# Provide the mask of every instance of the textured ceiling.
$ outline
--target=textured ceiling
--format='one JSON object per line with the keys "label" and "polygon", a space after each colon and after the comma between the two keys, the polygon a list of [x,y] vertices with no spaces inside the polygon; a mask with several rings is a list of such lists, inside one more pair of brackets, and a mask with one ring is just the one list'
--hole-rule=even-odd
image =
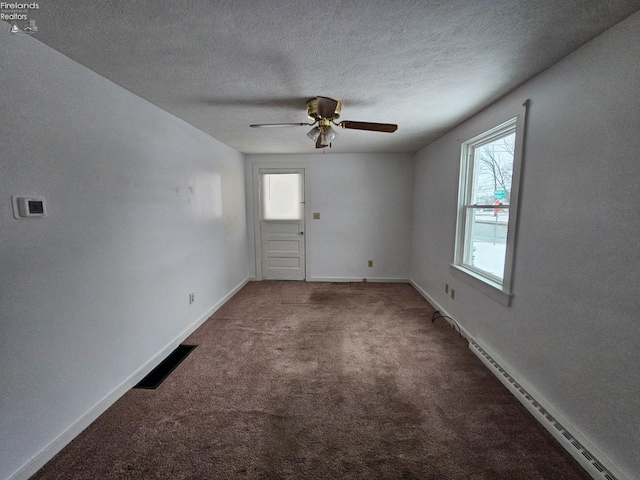
{"label": "textured ceiling", "polygon": [[250,123],[306,122],[305,100],[318,95],[340,98],[343,102],[341,119],[399,124],[399,130],[392,134],[340,129],[330,152],[414,152],[640,8],[640,0],[449,0],[445,1],[331,0],[316,2],[302,0],[160,1],[155,0],[42,0],[37,15],[38,33],[33,37],[243,153],[311,153],[317,150],[306,136],[307,128],[251,129]]}

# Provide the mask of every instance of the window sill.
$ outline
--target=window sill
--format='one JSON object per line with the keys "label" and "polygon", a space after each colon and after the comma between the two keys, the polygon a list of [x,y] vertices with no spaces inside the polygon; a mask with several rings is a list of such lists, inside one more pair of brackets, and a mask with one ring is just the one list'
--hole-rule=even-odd
{"label": "window sill", "polygon": [[452,275],[479,290],[498,302],[509,307],[513,293],[503,291],[500,285],[478,275],[472,271],[456,265],[450,264],[450,271]]}

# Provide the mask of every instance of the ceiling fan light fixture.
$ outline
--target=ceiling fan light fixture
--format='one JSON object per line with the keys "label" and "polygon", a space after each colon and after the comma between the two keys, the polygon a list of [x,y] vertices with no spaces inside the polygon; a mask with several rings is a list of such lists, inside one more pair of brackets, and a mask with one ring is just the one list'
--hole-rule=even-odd
{"label": "ceiling fan light fixture", "polygon": [[330,146],[333,140],[337,137],[337,132],[336,134],[335,130],[330,126],[320,128],[320,133],[318,143],[322,146]]}
{"label": "ceiling fan light fixture", "polygon": [[318,126],[315,127],[307,133],[308,138],[315,142],[319,139],[317,138],[322,134]]}
{"label": "ceiling fan light fixture", "polygon": [[334,141],[337,136],[338,136],[336,131],[330,126],[326,128],[324,132],[326,140],[327,140],[328,144]]}

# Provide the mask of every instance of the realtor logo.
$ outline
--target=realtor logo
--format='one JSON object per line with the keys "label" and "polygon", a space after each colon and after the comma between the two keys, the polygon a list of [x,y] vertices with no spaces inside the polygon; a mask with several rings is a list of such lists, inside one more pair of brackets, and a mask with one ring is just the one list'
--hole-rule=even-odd
{"label": "realtor logo", "polygon": [[31,35],[37,32],[38,28],[35,23],[34,19],[29,20],[29,24],[25,25],[21,30],[16,23],[17,22],[12,22],[10,27],[9,32],[13,34],[27,34]]}
{"label": "realtor logo", "polygon": [[0,4],[0,20],[11,22],[9,30],[9,33],[14,34],[25,34],[32,35],[37,32],[38,29],[33,18],[33,14],[36,14],[40,7],[40,3],[11,3],[2,1]]}

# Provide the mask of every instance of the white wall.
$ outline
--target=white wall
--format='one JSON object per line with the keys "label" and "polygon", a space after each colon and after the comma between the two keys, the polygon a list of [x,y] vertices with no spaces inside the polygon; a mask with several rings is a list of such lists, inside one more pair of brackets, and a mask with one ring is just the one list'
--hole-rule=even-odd
{"label": "white wall", "polygon": [[[411,278],[476,338],[497,354],[515,375],[530,385],[606,458],[629,478],[640,479],[640,365],[639,340],[640,230],[640,100],[640,14],[635,14],[475,117],[417,153],[416,163]],[[448,273],[453,253],[460,143],[480,121],[521,104],[526,98],[531,98],[526,136],[519,223],[515,255],[514,296],[511,308],[503,306]],[[444,292],[445,281],[456,289],[456,300],[451,300]]]}
{"label": "white wall", "polygon": [[[53,451],[84,422],[129,387],[154,357],[170,348],[248,277],[243,155],[124,90],[28,36],[0,34],[0,83],[2,90],[0,186],[0,298],[1,302],[0,343],[1,367],[0,478],[9,478],[35,456],[47,457],[43,450],[54,441]],[[49,217],[35,220],[15,220],[12,214],[11,195],[38,194],[46,198]],[[195,292],[196,303],[188,305],[188,293]],[[33,463],[18,475],[27,475]]]}
{"label": "white wall", "polygon": [[[359,281],[365,278],[375,280],[406,280],[409,276],[409,264],[414,154],[314,154],[300,155],[250,155],[246,156],[249,217],[249,256],[251,264],[250,271],[255,275],[255,255],[253,245],[253,202],[251,175],[252,163],[306,163],[309,167],[307,175],[307,210],[306,229],[307,281]],[[320,213],[320,220],[312,220],[312,212]],[[375,261],[372,268],[367,266],[368,259]]]}

